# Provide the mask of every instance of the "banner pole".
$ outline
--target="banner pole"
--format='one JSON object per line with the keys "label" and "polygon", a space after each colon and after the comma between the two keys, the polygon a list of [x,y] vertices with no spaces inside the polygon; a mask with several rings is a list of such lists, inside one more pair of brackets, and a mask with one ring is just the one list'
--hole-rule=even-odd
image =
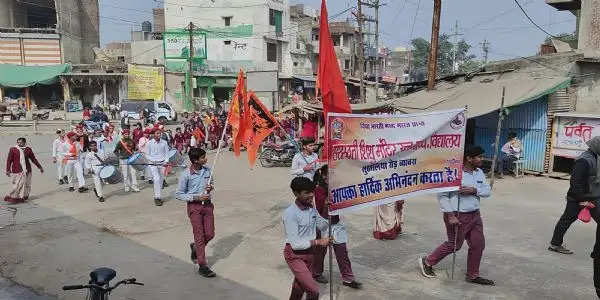
{"label": "banner pole", "polygon": [[[218,142],[218,146],[216,154],[211,167],[211,172],[207,183],[210,183],[212,179],[217,161],[219,157],[221,150],[223,142],[227,129],[229,118],[227,118],[220,138]],[[207,131],[207,135],[208,137],[208,133]]]}
{"label": "banner pole", "polygon": [[[330,296],[330,300],[334,300],[333,289],[333,262],[332,253],[333,249],[332,240],[332,232],[331,215],[329,211],[329,203],[327,203],[328,221],[328,235],[331,240],[328,246],[329,268],[329,278]],[[330,153],[327,147],[329,145],[328,141],[330,138],[330,131],[328,127],[328,118],[329,117],[325,116],[325,143],[326,149],[328,156],[327,158],[329,162]],[[328,170],[327,182],[328,190],[328,195],[326,199],[330,199],[331,194],[330,187],[330,183],[331,179],[329,165]]]}
{"label": "banner pole", "polygon": [[498,146],[501,132],[503,117],[504,103],[505,95],[505,91],[506,87],[504,86],[503,85],[502,92],[501,105],[499,110],[498,117],[497,129],[494,146],[494,154],[493,156],[492,165],[490,183],[491,188],[493,188],[495,176],[495,172],[496,162],[498,158]]}
{"label": "banner pole", "polygon": [[[454,278],[455,265],[456,257],[456,253],[458,238],[458,232],[460,224],[456,224],[454,243],[453,254],[452,263],[451,276],[451,280],[455,279]],[[460,194],[458,194],[457,214],[457,218],[460,223],[459,215],[460,217]]]}

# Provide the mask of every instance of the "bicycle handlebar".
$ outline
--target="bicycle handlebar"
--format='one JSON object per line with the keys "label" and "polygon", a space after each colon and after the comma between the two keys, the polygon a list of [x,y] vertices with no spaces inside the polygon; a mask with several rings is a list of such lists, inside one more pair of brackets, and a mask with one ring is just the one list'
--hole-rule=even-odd
{"label": "bicycle handlebar", "polygon": [[136,278],[132,278],[123,280],[117,282],[114,286],[106,288],[95,284],[81,285],[77,285],[63,286],[62,290],[74,290],[92,288],[98,289],[109,292],[117,288],[119,285],[124,284],[132,284],[139,285],[143,286],[145,284],[136,281]]}
{"label": "bicycle handlebar", "polygon": [[62,289],[65,290],[74,290],[87,288],[87,286],[83,285],[71,285],[67,286],[63,286]]}

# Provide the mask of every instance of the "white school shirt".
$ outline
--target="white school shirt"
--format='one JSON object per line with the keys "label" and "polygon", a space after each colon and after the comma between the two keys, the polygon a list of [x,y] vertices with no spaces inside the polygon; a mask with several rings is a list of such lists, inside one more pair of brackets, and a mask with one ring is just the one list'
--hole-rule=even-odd
{"label": "white school shirt", "polygon": [[[491,188],[487,181],[485,175],[481,169],[477,168],[470,173],[463,170],[462,181],[461,185],[465,187],[474,187],[478,190],[476,195],[460,195],[460,212],[472,212],[480,209],[480,198],[485,198],[490,196],[491,192]],[[458,202],[459,198],[458,191],[454,191],[452,192],[438,193],[438,200],[440,204],[440,208],[442,212],[454,212],[458,211]]]}
{"label": "white school shirt", "polygon": [[138,144],[138,150],[145,154],[147,154],[148,148],[148,144],[150,140],[147,138],[143,136],[139,139]]}
{"label": "white school shirt", "polygon": [[53,141],[52,152],[52,157],[55,158],[62,158],[63,155],[62,150],[62,144],[64,144],[64,141],[59,138],[58,138]]}
{"label": "white school shirt", "polygon": [[157,143],[155,139],[151,139],[148,143],[147,148],[148,146],[146,155],[149,161],[154,162],[165,162],[167,159],[167,155],[169,151],[169,147],[166,141],[161,139]]}
{"label": "white school shirt", "polygon": [[98,152],[87,152],[85,159],[85,165],[87,169],[92,169],[96,175],[99,175],[99,172],[102,167],[103,161],[104,161],[108,158],[107,157],[104,151],[99,149],[98,148]]}
{"label": "white school shirt", "polygon": [[62,153],[64,157],[68,157],[68,160],[75,160],[79,159],[81,152],[82,154],[83,149],[80,143],[81,142],[75,141],[74,143],[77,150],[77,156],[75,157],[70,157],[70,152],[71,144],[67,141],[63,143],[59,149],[61,149],[60,152],[61,153]]}
{"label": "white school shirt", "polygon": [[[316,171],[319,167],[318,158],[318,154],[314,153],[310,155],[306,155],[300,152],[293,157],[292,164],[290,174],[296,177],[306,177],[312,180]],[[309,164],[314,164],[313,170],[308,171],[304,171],[304,167]]]}

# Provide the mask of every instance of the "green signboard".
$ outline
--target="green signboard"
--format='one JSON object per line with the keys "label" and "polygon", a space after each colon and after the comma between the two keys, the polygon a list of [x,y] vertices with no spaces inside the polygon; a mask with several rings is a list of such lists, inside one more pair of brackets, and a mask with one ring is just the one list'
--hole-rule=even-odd
{"label": "green signboard", "polygon": [[[190,55],[190,33],[185,30],[178,30],[174,31],[168,31],[164,33],[163,37],[165,56],[166,59],[189,59]],[[206,33],[199,31],[193,31],[193,38],[194,54],[193,59],[207,59],[207,50]]]}

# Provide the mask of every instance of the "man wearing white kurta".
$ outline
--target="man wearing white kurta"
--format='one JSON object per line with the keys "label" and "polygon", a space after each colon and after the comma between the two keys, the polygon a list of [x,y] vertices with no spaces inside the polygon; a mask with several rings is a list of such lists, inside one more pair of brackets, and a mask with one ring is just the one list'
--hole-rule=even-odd
{"label": "man wearing white kurta", "polygon": [[62,153],[62,146],[65,142],[65,138],[64,131],[58,129],[56,132],[58,136],[53,142],[52,151],[53,162],[57,165],[57,170],[58,184],[61,185],[65,183],[63,179],[64,169],[63,157],[64,153]]}
{"label": "man wearing white kurta", "polygon": [[151,164],[148,166],[153,177],[154,195],[154,201],[156,206],[162,206],[163,202],[161,199],[161,191],[163,186],[164,164],[166,163],[169,147],[166,141],[161,139],[162,132],[160,129],[156,129],[153,134],[153,139],[148,142],[147,151],[147,158]]}
{"label": "man wearing white kurta", "polygon": [[89,145],[90,145],[90,150],[87,154],[85,160],[86,168],[93,170],[92,176],[94,183],[96,196],[98,197],[99,202],[104,202],[102,183],[100,177],[100,170],[105,162],[107,157],[103,150],[98,149],[96,141],[91,141]]}
{"label": "man wearing white kurta", "polygon": [[80,162],[80,156],[83,149],[80,143],[76,139],[77,136],[75,132],[69,132],[67,135],[67,142],[62,145],[62,153],[64,153],[65,171],[68,177],[69,191],[74,191],[73,176],[73,172],[76,175],[78,182],[79,189],[77,190],[82,193],[88,190],[85,186],[85,180],[83,172],[83,167]]}

